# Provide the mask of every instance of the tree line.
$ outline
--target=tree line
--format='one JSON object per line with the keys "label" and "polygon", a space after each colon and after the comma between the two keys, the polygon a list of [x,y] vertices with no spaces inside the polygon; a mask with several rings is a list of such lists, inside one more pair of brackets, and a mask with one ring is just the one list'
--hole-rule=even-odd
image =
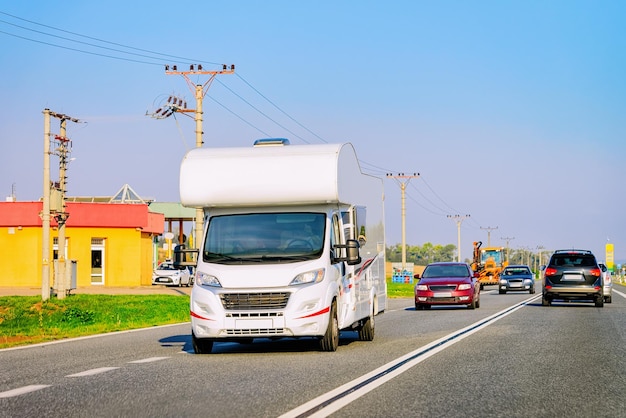
{"label": "tree line", "polygon": [[[456,261],[456,245],[450,244],[444,245],[427,242],[421,246],[417,245],[406,245],[406,262],[424,266],[433,262]],[[532,270],[538,270],[540,266],[546,263],[552,252],[547,250],[539,251],[534,251],[526,249],[514,249],[510,248],[505,250],[505,258],[509,264],[522,264],[529,265]],[[394,262],[402,262],[402,244],[397,244],[386,248],[386,255],[387,261]],[[473,263],[471,259],[466,258],[464,261],[470,264]]]}

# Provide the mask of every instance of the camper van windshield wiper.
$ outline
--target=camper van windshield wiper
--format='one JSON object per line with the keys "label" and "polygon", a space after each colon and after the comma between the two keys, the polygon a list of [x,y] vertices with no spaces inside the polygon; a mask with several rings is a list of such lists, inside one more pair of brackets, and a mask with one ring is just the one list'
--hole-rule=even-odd
{"label": "camper van windshield wiper", "polygon": [[247,258],[238,257],[234,257],[230,255],[226,254],[225,254],[206,251],[204,253],[204,259],[208,261],[209,260],[214,262],[219,261],[238,261],[247,260]]}

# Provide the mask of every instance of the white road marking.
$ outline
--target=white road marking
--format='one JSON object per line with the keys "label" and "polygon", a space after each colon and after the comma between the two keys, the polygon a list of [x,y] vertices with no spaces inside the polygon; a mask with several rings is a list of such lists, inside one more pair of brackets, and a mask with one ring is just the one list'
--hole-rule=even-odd
{"label": "white road marking", "polygon": [[43,389],[48,387],[51,385],[31,385],[18,388],[3,392],[0,392],[0,398],[8,398],[22,395],[28,393]]}
{"label": "white road marking", "polygon": [[90,376],[107,372],[112,370],[119,369],[119,367],[103,367],[99,368],[88,370],[81,372],[65,376],[68,377],[81,377]]}
{"label": "white road marking", "polygon": [[151,358],[147,358],[133,361],[127,362],[130,363],[135,363],[133,364],[141,363],[145,363],[154,362],[170,358],[171,357],[149,357]]}
{"label": "white road marking", "polygon": [[320,396],[284,414],[279,418],[308,417],[326,417],[335,412],[386,382],[403,373],[419,363],[470,335],[519,309],[541,296],[533,296],[528,299],[481,320],[462,329],[454,332],[403,356],[373,371]]}

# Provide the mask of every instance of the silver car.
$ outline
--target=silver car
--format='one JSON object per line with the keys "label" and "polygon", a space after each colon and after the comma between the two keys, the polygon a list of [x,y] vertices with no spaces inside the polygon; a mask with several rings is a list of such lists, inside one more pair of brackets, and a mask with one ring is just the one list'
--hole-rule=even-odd
{"label": "silver car", "polygon": [[604,299],[605,303],[612,303],[612,275],[610,270],[603,264],[599,262],[599,266],[602,272],[603,282],[603,291]]}

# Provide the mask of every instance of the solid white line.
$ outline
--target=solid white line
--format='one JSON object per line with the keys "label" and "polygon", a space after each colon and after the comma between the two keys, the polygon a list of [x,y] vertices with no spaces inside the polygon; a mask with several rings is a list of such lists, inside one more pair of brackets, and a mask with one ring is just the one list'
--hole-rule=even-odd
{"label": "solid white line", "polygon": [[419,363],[470,335],[519,309],[540,296],[534,296],[499,312],[417,349],[373,371],[320,396],[284,414],[279,418],[308,417],[325,417],[335,412],[374,389],[408,370]]}
{"label": "solid white line", "polygon": [[0,398],[8,398],[17,396],[32,392],[46,388],[51,385],[30,385],[3,392],[0,392]]}
{"label": "solid white line", "polygon": [[170,358],[171,357],[149,357],[151,358],[147,358],[133,361],[129,361],[128,363],[146,363],[158,361]]}
{"label": "solid white line", "polygon": [[68,375],[65,377],[81,377],[94,375],[104,373],[112,370],[119,369],[119,367],[103,367],[99,368],[88,370],[74,374]]}

